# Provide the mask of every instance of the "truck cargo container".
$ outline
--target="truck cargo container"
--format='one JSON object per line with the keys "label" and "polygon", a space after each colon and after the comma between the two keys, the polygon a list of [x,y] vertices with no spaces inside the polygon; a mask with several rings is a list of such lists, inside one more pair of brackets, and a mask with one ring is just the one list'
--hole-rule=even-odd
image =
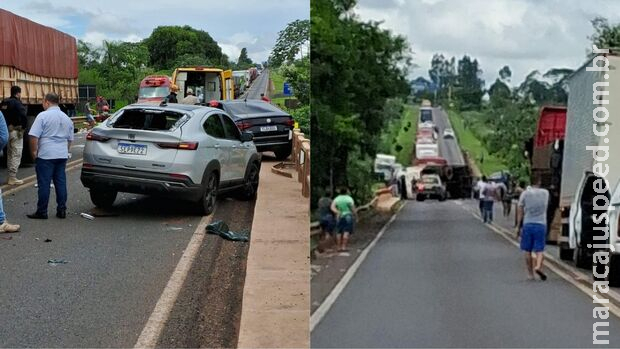
{"label": "truck cargo container", "polygon": [[[617,190],[620,176],[620,133],[620,58],[617,53],[600,54],[593,60],[606,69],[592,69],[594,62],[590,59],[568,79],[569,93],[561,177],[560,204],[562,215],[562,235],[560,241],[560,257],[566,260],[574,258],[578,267],[591,268],[593,254],[600,251],[610,253],[608,278],[610,286],[620,286],[620,244],[618,231],[610,228],[617,228],[617,212],[613,211],[613,201],[616,195],[612,199],[612,209],[605,211],[610,206],[606,204],[612,196],[612,191]],[[599,264],[598,269],[602,272]]]}
{"label": "truck cargo container", "polygon": [[[75,38],[57,30],[34,22],[5,10],[0,9],[0,99],[10,98],[10,90],[13,85],[21,86],[21,100],[27,109],[28,127],[33,123],[37,114],[43,110],[42,104],[45,94],[52,92],[58,94],[60,98],[60,106],[66,113],[68,109],[76,108],[78,101],[78,66],[77,43]],[[31,162],[30,156],[28,137],[24,137],[24,146],[22,162]]]}

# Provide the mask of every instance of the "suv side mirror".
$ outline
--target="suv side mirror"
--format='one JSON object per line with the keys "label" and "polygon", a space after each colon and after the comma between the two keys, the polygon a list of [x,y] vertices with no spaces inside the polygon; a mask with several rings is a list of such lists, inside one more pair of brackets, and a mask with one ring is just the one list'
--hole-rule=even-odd
{"label": "suv side mirror", "polygon": [[242,132],[240,138],[241,142],[249,142],[253,140],[253,134],[249,132]]}

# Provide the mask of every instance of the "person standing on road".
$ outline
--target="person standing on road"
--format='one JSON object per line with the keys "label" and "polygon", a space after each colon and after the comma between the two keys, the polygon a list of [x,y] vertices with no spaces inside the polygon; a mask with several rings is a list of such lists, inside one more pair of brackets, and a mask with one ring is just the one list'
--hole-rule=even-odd
{"label": "person standing on road", "polygon": [[348,189],[344,188],[340,190],[339,195],[332,201],[331,210],[335,214],[337,222],[336,231],[336,241],[339,252],[347,252],[348,241],[351,234],[353,234],[354,223],[356,218],[356,210],[353,198],[349,194]]}
{"label": "person standing on road", "polygon": [[187,104],[194,105],[199,103],[199,99],[195,96],[193,90],[190,88],[188,88],[186,94],[188,95],[179,103],[183,104]]}
{"label": "person standing on road", "polygon": [[479,207],[480,215],[483,221],[485,220],[484,201],[484,197],[483,193],[485,188],[487,185],[487,177],[482,175],[482,179],[478,180],[474,189],[474,191],[478,193]]}
{"label": "person standing on road", "polygon": [[334,215],[331,209],[332,201],[332,195],[330,190],[327,190],[324,196],[320,197],[318,201],[318,207],[320,219],[320,225],[322,233],[321,240],[326,241],[330,239],[335,227],[335,220]]}
{"label": "person standing on road", "polygon": [[29,133],[32,156],[36,163],[36,170],[38,189],[38,196],[37,211],[32,214],[27,214],[28,218],[37,219],[48,219],[48,205],[50,193],[50,184],[53,179],[55,188],[57,207],[56,216],[61,219],[66,217],[66,204],[67,198],[66,175],[65,170],[70,148],[74,136],[72,120],[58,108],[59,96],[54,93],[48,93],[45,97],[43,104],[45,110],[38,115],[33,124]]}
{"label": "person standing on road", "polygon": [[483,210],[483,223],[492,223],[493,219],[494,202],[497,200],[497,186],[494,182],[488,181],[484,186],[480,194],[483,196],[482,202]]}
{"label": "person standing on road", "polygon": [[[0,189],[0,233],[11,233],[18,232],[21,225],[11,224],[6,220],[6,216],[3,207],[3,202],[1,193]],[[0,110],[0,154],[3,148],[8,144],[9,140],[9,133],[8,128],[3,114]]]}
{"label": "person standing on road", "polygon": [[177,94],[177,93],[179,89],[177,85],[173,84],[170,88],[170,93],[167,97],[167,103],[178,103]]}
{"label": "person standing on road", "polygon": [[[525,181],[521,180],[518,184],[514,190],[513,196],[512,197],[517,199],[518,200],[523,192],[524,192],[526,185]],[[514,227],[518,227],[519,225],[518,226],[517,214],[515,214],[515,218]]]}
{"label": "person standing on road", "polygon": [[[547,208],[549,197],[549,192],[545,189],[540,187],[541,183],[540,176],[534,180],[533,186],[523,192],[519,199],[517,210],[517,238],[521,238],[520,246],[521,250],[525,252],[526,265],[529,277],[529,279],[533,279],[535,273],[544,281],[547,277],[543,270],[543,264],[547,225]],[[534,253],[534,259],[531,257]]]}
{"label": "person standing on road", "polygon": [[503,215],[504,217],[508,217],[510,213],[512,200],[511,202],[511,197],[508,191],[508,188],[504,182],[501,182],[496,185],[497,190],[497,194],[498,198],[501,202],[503,207]]}
{"label": "person standing on road", "polygon": [[10,185],[22,185],[24,181],[17,178],[17,173],[21,162],[23,147],[23,139],[24,133],[27,128],[26,108],[21,101],[21,88],[18,86],[12,86],[10,91],[11,95],[7,100],[3,101],[2,106],[3,104],[4,119],[8,128],[9,136],[7,147],[7,166],[8,178],[7,183]]}

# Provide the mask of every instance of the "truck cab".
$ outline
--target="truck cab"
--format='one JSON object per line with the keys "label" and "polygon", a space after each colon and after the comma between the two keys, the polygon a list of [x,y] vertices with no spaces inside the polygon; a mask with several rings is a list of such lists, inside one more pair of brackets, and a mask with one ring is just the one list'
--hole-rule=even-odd
{"label": "truck cab", "polygon": [[187,89],[193,89],[195,96],[199,98],[199,103],[207,103],[212,100],[231,100],[235,99],[234,90],[235,90],[232,70],[224,70],[215,68],[195,67],[184,67],[180,68],[176,68],[172,77],[172,83],[177,85],[179,89],[177,100],[181,101],[186,95]]}

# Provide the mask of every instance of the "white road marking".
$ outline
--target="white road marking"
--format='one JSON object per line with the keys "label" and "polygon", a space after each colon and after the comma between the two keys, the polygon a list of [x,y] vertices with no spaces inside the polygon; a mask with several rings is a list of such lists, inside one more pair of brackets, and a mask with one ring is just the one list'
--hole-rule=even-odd
{"label": "white road marking", "polygon": [[158,301],[134,347],[135,348],[155,348],[161,334],[168,319],[195,258],[199,251],[206,234],[205,229],[212,219],[213,215],[209,215],[202,218],[191,238]]}
{"label": "white road marking", "polygon": [[[594,292],[591,287],[587,287],[575,280],[575,277],[570,276],[570,275],[554,265],[546,262],[545,267],[550,270],[575,287],[590,297],[590,300],[596,294],[598,298],[601,298],[599,294]],[[487,227],[510,242],[510,243],[520,249],[520,244],[516,241],[505,232],[503,228],[499,228],[494,225],[490,224]],[[620,319],[620,308],[612,303],[607,303],[606,305],[611,313]],[[545,258],[556,263],[560,263],[552,256],[545,252],[544,253]],[[480,216],[468,208],[462,207],[479,220]],[[608,293],[603,298],[607,297],[612,298],[613,296]]]}
{"label": "white road marking", "polygon": [[353,277],[369,253],[396,218],[399,213],[407,204],[407,202],[405,202],[384,226],[373,240],[362,252],[333,289],[316,311],[311,315],[310,322],[310,331],[312,332],[328,312],[344,289]]}

